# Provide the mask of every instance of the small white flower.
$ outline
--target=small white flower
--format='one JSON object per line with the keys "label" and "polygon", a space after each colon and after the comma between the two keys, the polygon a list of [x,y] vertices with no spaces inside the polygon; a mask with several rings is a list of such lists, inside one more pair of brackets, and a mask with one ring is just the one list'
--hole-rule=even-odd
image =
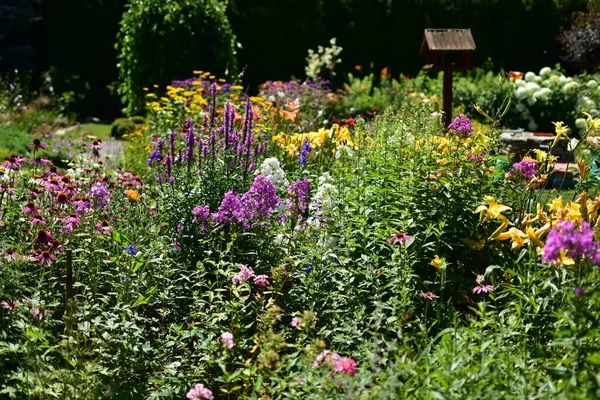
{"label": "small white flower", "polygon": [[259,173],[264,176],[267,177],[276,188],[280,188],[284,186],[288,186],[289,182],[286,177],[285,173],[281,167],[278,159],[273,157],[264,160],[263,162],[257,171],[257,175]]}
{"label": "small white flower", "polygon": [[530,71],[526,73],[524,79],[528,82],[533,82],[535,80],[536,74],[533,72]]}
{"label": "small white flower", "polygon": [[598,82],[596,80],[592,79],[587,82],[586,86],[591,89],[594,89],[598,87]]}

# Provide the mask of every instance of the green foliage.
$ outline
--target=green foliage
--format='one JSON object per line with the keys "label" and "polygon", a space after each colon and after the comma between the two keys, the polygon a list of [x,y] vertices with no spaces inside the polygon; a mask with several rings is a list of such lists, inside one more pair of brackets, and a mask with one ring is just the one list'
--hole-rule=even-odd
{"label": "green foliage", "polygon": [[113,123],[111,127],[111,136],[117,139],[122,139],[124,135],[132,133],[136,128],[136,124],[133,119],[125,118],[117,118]]}
{"label": "green foliage", "polygon": [[155,84],[164,85],[168,84],[174,79],[190,75],[193,70],[201,68],[221,76],[235,75],[237,71],[236,50],[236,40],[225,14],[224,5],[218,0],[196,1],[191,2],[178,0],[166,2],[155,0],[135,1],[131,0],[121,22],[121,29],[118,36],[120,91],[129,115],[144,110],[145,104],[142,88]]}
{"label": "green foliage", "polygon": [[0,125],[0,159],[12,154],[25,154],[27,151],[27,144],[31,143],[32,137],[27,133],[17,128],[13,127]]}

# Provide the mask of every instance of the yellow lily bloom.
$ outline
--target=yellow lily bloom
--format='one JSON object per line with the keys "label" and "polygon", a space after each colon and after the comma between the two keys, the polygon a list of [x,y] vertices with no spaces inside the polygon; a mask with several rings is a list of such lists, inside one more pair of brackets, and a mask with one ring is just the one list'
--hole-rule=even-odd
{"label": "yellow lily bloom", "polygon": [[431,261],[430,265],[431,265],[437,269],[439,269],[443,266],[445,262],[444,259],[440,259],[438,255],[435,255],[434,259]]}
{"label": "yellow lily bloom", "polygon": [[560,122],[552,122],[555,126],[556,137],[551,147],[554,147],[555,145],[560,139],[563,136],[568,139],[568,134],[567,136],[568,131],[567,126],[566,127],[562,121]]}
{"label": "yellow lily bloom", "polygon": [[506,206],[498,203],[497,202],[494,197],[490,196],[485,196],[485,200],[488,202],[488,206],[481,205],[476,208],[474,212],[476,213],[480,213],[481,217],[484,217],[485,212],[485,216],[484,220],[486,221],[503,217],[501,214],[506,211],[512,210],[511,207]]}

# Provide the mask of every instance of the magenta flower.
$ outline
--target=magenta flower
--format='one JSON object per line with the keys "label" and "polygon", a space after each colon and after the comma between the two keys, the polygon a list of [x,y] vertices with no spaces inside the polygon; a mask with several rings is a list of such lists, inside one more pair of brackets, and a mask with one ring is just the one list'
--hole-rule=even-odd
{"label": "magenta flower", "polygon": [[268,276],[266,275],[259,275],[254,278],[254,283],[259,286],[264,287],[268,286],[269,285]]}
{"label": "magenta flower", "polygon": [[341,372],[348,375],[355,375],[358,371],[358,365],[354,359],[350,358],[345,358],[338,360],[335,364],[333,368],[336,373],[340,373]]}
{"label": "magenta flower", "polygon": [[467,138],[470,137],[473,130],[470,119],[465,117],[462,113],[455,117],[452,123],[448,124],[448,134],[452,135],[456,135],[463,138]]}
{"label": "magenta flower", "polygon": [[233,334],[229,332],[225,332],[221,335],[220,339],[223,344],[228,348],[226,349],[231,349],[235,346]]}
{"label": "magenta flower", "polygon": [[39,211],[36,207],[34,202],[30,201],[29,200],[23,210],[23,214],[25,215],[38,214],[39,212]]}
{"label": "magenta flower", "polygon": [[244,282],[252,278],[255,274],[252,268],[247,266],[242,266],[239,272],[232,279],[233,284],[237,284],[241,282]]}
{"label": "magenta flower", "polygon": [[476,285],[472,290],[473,295],[474,294],[489,293],[493,292],[493,288],[492,285],[486,284]]}
{"label": "magenta flower", "polygon": [[207,388],[202,384],[196,384],[186,395],[187,399],[192,400],[213,400],[214,398],[212,391]]}
{"label": "magenta flower", "polygon": [[43,251],[36,255],[35,257],[42,265],[44,264],[48,264],[48,265],[57,260],[57,257],[47,251]]}
{"label": "magenta flower", "polygon": [[10,310],[9,311],[19,306],[19,304],[15,302],[11,301],[4,301],[0,302],[0,307],[6,310]]}
{"label": "magenta flower", "polygon": [[28,148],[34,150],[41,150],[46,149],[46,145],[41,143],[41,141],[37,138],[36,137],[33,141],[33,143],[27,145]]}
{"label": "magenta flower", "polygon": [[36,214],[31,218],[29,219],[29,223],[33,225],[37,225],[36,224],[40,225],[44,225],[46,224],[45,220],[41,214]]}
{"label": "magenta flower", "polygon": [[412,240],[412,236],[407,235],[402,232],[398,232],[390,238],[387,242],[391,244],[398,243],[400,244],[408,242]]}
{"label": "magenta flower", "polygon": [[560,261],[560,252],[565,251],[568,258],[575,258],[582,256],[593,261],[596,265],[600,265],[600,244],[594,240],[594,232],[590,227],[588,222],[584,221],[579,229],[572,221],[563,221],[554,226],[548,235],[543,251],[542,262]]}
{"label": "magenta flower", "polygon": [[34,239],[34,243],[38,244],[47,245],[53,241],[54,239],[51,232],[47,230],[42,229],[38,231],[38,233]]}
{"label": "magenta flower", "polygon": [[335,365],[341,358],[338,353],[333,353],[329,350],[325,350],[319,354],[316,358],[312,365],[313,368],[317,368],[322,362],[326,362],[330,365]]}
{"label": "magenta flower", "polygon": [[301,321],[299,317],[294,317],[291,322],[291,326],[294,327],[299,327]]}
{"label": "magenta flower", "polygon": [[439,296],[431,293],[432,292],[422,292],[418,294],[420,295],[419,296],[426,299],[431,300],[435,300],[439,298]]}
{"label": "magenta flower", "polygon": [[534,160],[527,159],[523,159],[523,160],[517,163],[513,164],[513,166],[506,176],[511,177],[515,176],[519,177],[520,176],[526,179],[531,179],[535,174],[536,168],[536,164]]}

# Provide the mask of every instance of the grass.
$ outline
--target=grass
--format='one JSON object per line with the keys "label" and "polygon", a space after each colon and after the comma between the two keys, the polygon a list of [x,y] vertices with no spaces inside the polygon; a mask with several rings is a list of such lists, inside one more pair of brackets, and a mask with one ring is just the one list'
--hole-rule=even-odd
{"label": "grass", "polygon": [[80,138],[86,134],[92,135],[106,141],[110,139],[111,124],[89,123],[82,124],[77,128],[66,132],[63,138],[68,140],[72,140]]}
{"label": "grass", "polygon": [[31,143],[32,139],[31,135],[26,132],[13,127],[0,125],[0,160],[12,154],[25,154],[27,151],[27,144]]}

